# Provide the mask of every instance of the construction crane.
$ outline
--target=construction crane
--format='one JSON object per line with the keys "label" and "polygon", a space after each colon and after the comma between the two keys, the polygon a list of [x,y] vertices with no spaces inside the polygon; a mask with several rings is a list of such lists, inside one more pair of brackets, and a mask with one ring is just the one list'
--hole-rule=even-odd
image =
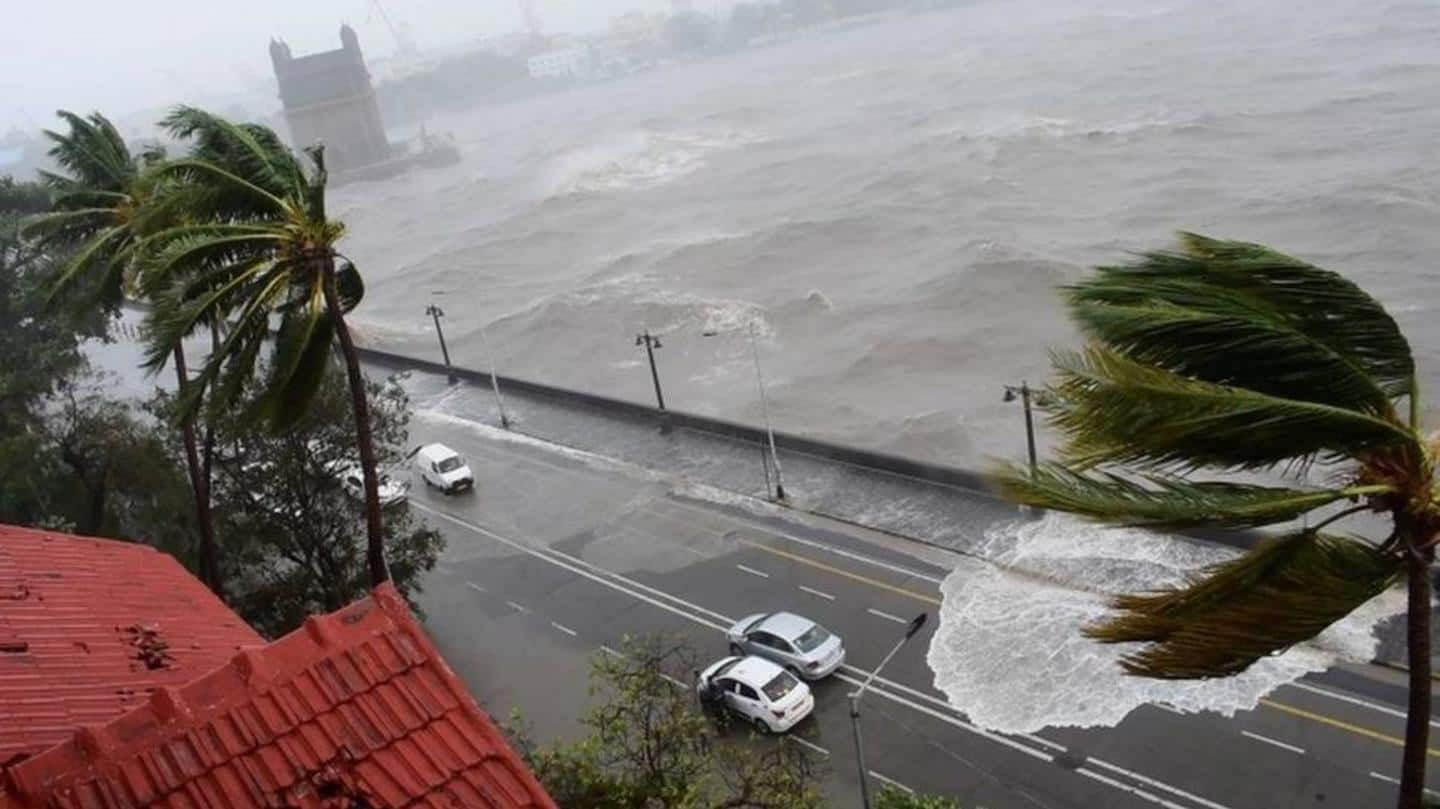
{"label": "construction crane", "polygon": [[408,29],[408,26],[397,27],[391,20],[385,10],[380,0],[372,0],[371,5],[372,18],[377,14],[396,42],[398,50],[404,56],[414,56],[418,51],[416,44]]}
{"label": "construction crane", "polygon": [[523,19],[533,41],[539,43],[545,41],[540,20],[534,6],[534,0],[517,0]]}

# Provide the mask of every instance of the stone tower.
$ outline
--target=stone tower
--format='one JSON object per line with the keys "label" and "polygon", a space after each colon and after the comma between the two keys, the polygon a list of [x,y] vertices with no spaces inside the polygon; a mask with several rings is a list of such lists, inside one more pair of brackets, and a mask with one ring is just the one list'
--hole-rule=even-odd
{"label": "stone tower", "polygon": [[377,102],[356,34],[350,26],[344,24],[340,31],[341,48],[295,58],[284,41],[271,40],[270,54],[292,143],[299,149],[318,143],[324,143],[327,166],[331,171],[344,171],[379,162],[391,156],[391,147],[386,137]]}

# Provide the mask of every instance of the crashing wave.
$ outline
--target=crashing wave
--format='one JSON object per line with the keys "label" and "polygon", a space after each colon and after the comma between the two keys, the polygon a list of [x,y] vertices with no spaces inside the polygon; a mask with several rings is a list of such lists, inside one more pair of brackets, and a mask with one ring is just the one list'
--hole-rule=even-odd
{"label": "crashing wave", "polygon": [[1000,525],[987,532],[983,554],[1004,567],[970,561],[956,568],[943,583],[940,624],[926,656],[938,688],[955,707],[980,726],[1000,732],[1027,733],[1050,727],[1114,726],[1143,703],[1163,703],[1185,712],[1212,711],[1227,716],[1256,707],[1263,696],[1280,686],[1347,660],[1368,661],[1376,650],[1375,623],[1404,611],[1404,593],[1394,590],[1378,596],[1310,642],[1260,661],[1236,677],[1197,681],[1165,681],[1125,676],[1117,662],[1133,645],[1101,645],[1080,636],[1080,627],[1106,615],[1108,596],[1181,583],[1187,573],[1233,556],[1234,550],[1140,530],[1107,528],[1051,513],[1043,518]]}

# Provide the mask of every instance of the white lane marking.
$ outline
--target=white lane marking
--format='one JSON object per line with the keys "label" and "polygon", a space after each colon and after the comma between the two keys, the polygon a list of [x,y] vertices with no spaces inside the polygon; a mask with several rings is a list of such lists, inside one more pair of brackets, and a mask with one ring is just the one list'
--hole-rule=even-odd
{"label": "white lane marking", "polygon": [[624,659],[625,655],[605,645],[601,645],[599,648],[600,651],[607,654]]}
{"label": "white lane marking", "polygon": [[[882,561],[866,555],[842,549],[820,542],[796,536],[773,528],[742,520],[724,513],[708,511],[679,499],[671,498],[665,502],[673,505],[703,514],[711,515],[740,527],[749,529],[770,537],[774,537],[883,569],[939,585],[943,583],[943,579],[904,566]],[[656,511],[649,512],[675,521],[679,519]]]}
{"label": "white lane marking", "polygon": [[466,581],[466,585],[471,589],[482,593],[487,592],[485,588],[479,585],[472,582]]}
{"label": "white lane marking", "polygon": [[[1288,684],[1295,688],[1321,695],[1340,701],[1359,706],[1401,719],[1407,718],[1407,714],[1403,711],[1377,703],[1338,692],[1330,689],[1298,682]],[[1430,723],[1431,727],[1440,728],[1440,722],[1432,719]]]}
{"label": "white lane marking", "polygon": [[1400,784],[1400,779],[1391,777],[1374,771],[1370,771],[1369,775],[1374,778],[1397,785]]}
{"label": "white lane marking", "polygon": [[683,690],[688,688],[687,684],[675,677],[661,672],[660,676],[675,686]]}
{"label": "white lane marking", "polygon": [[878,617],[900,624],[908,624],[907,620],[882,611],[871,608],[867,608],[867,612]]}
{"label": "white lane marking", "polygon": [[868,770],[868,775],[873,778],[893,787],[912,795],[916,792],[913,789],[892,778],[883,775],[873,770]]}
{"label": "white lane marking", "polygon": [[1204,798],[1179,788],[1118,766],[1099,758],[1089,758],[1086,762],[1124,775],[1132,779],[1157,789],[1165,791],[1193,802],[1214,809],[1229,809],[1229,807]]}
{"label": "white lane marking", "polygon": [[789,740],[799,744],[823,755],[828,757],[830,753],[827,749],[807,740],[802,737],[793,735],[788,737]]}
{"label": "white lane marking", "polygon": [[1252,739],[1303,755],[1307,752],[1303,748],[1248,731],[1242,730],[1242,735]]}
{"label": "white lane marking", "polygon": [[518,612],[524,613],[528,613],[529,609],[524,606],[513,601],[506,601],[505,603],[510,607]]}
{"label": "white lane marking", "polygon": [[578,637],[578,633],[574,630],[551,620],[551,626],[556,629],[572,637]]}
{"label": "white lane marking", "polygon": [[[418,502],[412,502],[413,506],[500,543],[693,622],[722,632],[735,620],[721,614],[605,570],[606,578],[585,569],[604,570],[563,552],[550,549],[542,551],[526,543],[511,539],[463,519]],[[870,690],[880,697],[1033,758],[1049,763],[1055,761],[1051,755],[1006,737],[983,729],[961,718],[943,701],[887,678],[876,676]],[[1193,800],[1212,809],[1230,809],[1224,806],[1093,757],[1088,762]],[[1171,809],[1186,809],[1168,801],[1082,767],[1075,772]],[[725,623],[719,624],[636,591],[644,590],[697,612],[713,616]],[[943,712],[890,691],[887,686],[941,706]],[[864,680],[838,671],[835,678],[856,686],[862,685]],[[855,672],[863,679],[870,672],[846,664],[843,672]],[[602,652],[623,657],[620,653],[606,646],[600,646]],[[623,586],[616,581],[634,584],[634,590]]]}
{"label": "white lane marking", "polygon": [[1117,789],[1130,793],[1136,796],[1169,809],[1186,809],[1186,807],[1155,795],[1148,792],[1095,772],[1085,767],[1080,767],[1076,772]]}
{"label": "white lane marking", "polygon": [[753,568],[751,568],[741,564],[736,564],[735,567],[740,570],[749,574],[766,579],[770,578],[769,574]]}
{"label": "white lane marking", "polygon": [[1154,707],[1179,716],[1185,716],[1185,713],[1173,707],[1163,703],[1151,703],[1152,707]]}
{"label": "white lane marking", "polygon": [[802,585],[797,587],[802,591],[823,599],[831,601],[837,600],[834,595],[818,590]]}

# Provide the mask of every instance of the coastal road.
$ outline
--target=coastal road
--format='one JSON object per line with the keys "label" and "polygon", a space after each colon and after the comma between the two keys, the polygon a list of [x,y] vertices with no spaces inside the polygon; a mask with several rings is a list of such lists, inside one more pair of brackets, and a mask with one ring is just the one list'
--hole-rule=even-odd
{"label": "coastal road", "polygon": [[1004,736],[971,726],[934,688],[924,656],[936,624],[940,582],[954,565],[947,552],[808,516],[762,513],[697,497],[695,487],[624,465],[605,465],[539,442],[502,436],[492,431],[421,420],[412,425],[413,442],[440,440],[468,455],[477,478],[477,493],[448,498],[416,485],[411,506],[445,534],[450,545],[421,597],[428,628],[452,664],[493,714],[519,707],[542,738],[568,737],[579,731],[576,718],[588,703],[588,657],[618,647],[623,635],[662,632],[680,635],[710,660],[725,654],[722,627],[751,612],[786,609],[812,616],[845,638],[849,663],[837,676],[814,685],[818,708],[792,732],[827,762],[827,790],[835,806],[858,806],[857,780],[845,696],[894,643],[908,618],[927,610],[933,618],[876,681],[864,704],[865,742],[874,782],[958,796],[966,806],[1024,809],[1074,807],[1169,807],[1173,809],[1387,805],[1393,801],[1403,726],[1403,684],[1392,672],[1368,666],[1338,670],[1276,691],[1258,709],[1229,719],[1212,714],[1184,715],[1161,706],[1142,707],[1115,728]]}

